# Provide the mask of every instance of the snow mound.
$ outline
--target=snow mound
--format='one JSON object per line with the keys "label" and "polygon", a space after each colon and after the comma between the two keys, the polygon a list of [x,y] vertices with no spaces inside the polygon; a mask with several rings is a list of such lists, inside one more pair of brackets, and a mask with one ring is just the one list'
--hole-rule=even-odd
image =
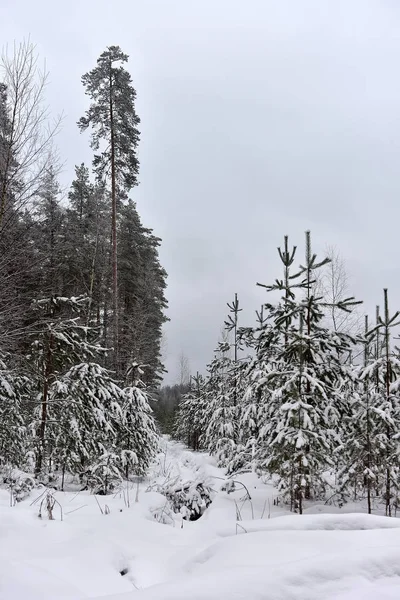
{"label": "snow mound", "polygon": [[400,536],[397,529],[343,530],[315,530],[296,531],[284,530],[257,533],[221,540],[200,553],[187,563],[184,575],[135,593],[118,596],[110,596],[107,600],[214,600],[229,598],[237,600],[368,600],[397,600],[400,596]]}
{"label": "snow mound", "polygon": [[[104,600],[257,600],[400,600],[400,520],[357,513],[320,513],[330,507],[310,505],[307,510],[319,510],[318,514],[288,515],[284,506],[274,504],[276,491],[250,474],[240,478],[251,493],[251,503],[240,485],[231,493],[218,491],[225,474],[216,468],[210,456],[187,452],[182,445],[167,441],[165,448],[148,479],[120,490],[117,494],[96,498],[87,492],[54,492],[63,509],[63,522],[58,512],[52,522],[45,513],[38,519],[38,503],[32,500],[41,497],[41,489],[10,508],[10,492],[0,488],[0,600],[83,600],[87,598]],[[216,498],[198,521],[184,521],[181,515],[175,515],[167,526],[163,517],[168,499],[154,491],[147,491],[153,482],[161,483],[173,479],[183,481],[214,478]],[[245,520],[236,520],[239,513]]]}
{"label": "snow mound", "polygon": [[316,530],[332,531],[333,530],[341,530],[350,531],[400,528],[400,520],[380,516],[356,513],[339,514],[296,515],[280,516],[280,517],[267,520],[261,520],[241,521],[238,525],[237,533],[264,531],[289,530],[293,531]]}

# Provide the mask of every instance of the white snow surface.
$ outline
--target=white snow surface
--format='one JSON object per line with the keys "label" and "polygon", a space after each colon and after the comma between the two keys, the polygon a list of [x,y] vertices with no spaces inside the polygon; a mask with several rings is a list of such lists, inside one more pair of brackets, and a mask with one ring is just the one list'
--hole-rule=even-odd
{"label": "white snow surface", "polygon": [[[34,489],[30,497],[11,508],[8,490],[0,489],[0,600],[82,600],[88,598],[107,600],[353,600],[400,600],[400,520],[379,515],[381,508],[377,506],[375,515],[367,515],[363,505],[352,505],[341,509],[330,506],[310,504],[303,516],[290,514],[283,504],[276,505],[277,491],[251,473],[234,478],[247,487],[253,501],[245,500],[245,490],[241,484],[232,494],[220,490],[225,475],[208,455],[189,452],[182,445],[164,440],[164,449],[148,480],[139,486],[138,502],[135,502],[136,487],[130,490],[128,507],[126,489],[113,496],[97,496],[104,513],[107,504],[109,515],[101,513],[95,497],[86,492],[56,492],[55,496],[63,509],[63,521],[57,505],[54,510],[55,520],[49,521],[44,510],[42,520],[38,518],[38,502],[31,504],[44,490]],[[167,510],[165,497],[158,493],[145,491],[152,482],[176,481],[178,476],[183,482],[205,477],[216,491],[214,501],[201,518],[194,522],[182,521],[181,515],[176,515],[169,525],[159,522]],[[128,571],[123,577],[119,572],[124,569]]]}

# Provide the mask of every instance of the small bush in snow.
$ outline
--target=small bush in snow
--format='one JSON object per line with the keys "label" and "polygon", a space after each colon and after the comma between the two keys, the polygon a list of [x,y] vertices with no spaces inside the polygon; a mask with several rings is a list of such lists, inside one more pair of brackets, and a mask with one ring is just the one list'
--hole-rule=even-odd
{"label": "small bush in snow", "polygon": [[32,476],[17,469],[10,468],[3,473],[2,480],[3,482],[10,491],[13,499],[12,504],[22,501],[25,498],[29,496],[33,488],[37,486],[37,483]]}
{"label": "small bush in snow", "polygon": [[203,481],[185,481],[175,479],[174,481],[170,481],[163,484],[157,484],[153,489],[165,496],[168,500],[174,513],[181,513],[184,519],[194,521],[201,517],[205,510],[212,503],[212,489]]}
{"label": "small bush in snow", "polygon": [[98,460],[90,469],[88,477],[88,484],[94,494],[105,495],[113,492],[120,485],[122,478],[120,468],[120,456],[113,452],[105,451],[99,458]]}
{"label": "small bush in snow", "polygon": [[171,525],[175,525],[174,513],[168,500],[167,499],[163,506],[159,506],[149,509],[154,519],[159,523]]}

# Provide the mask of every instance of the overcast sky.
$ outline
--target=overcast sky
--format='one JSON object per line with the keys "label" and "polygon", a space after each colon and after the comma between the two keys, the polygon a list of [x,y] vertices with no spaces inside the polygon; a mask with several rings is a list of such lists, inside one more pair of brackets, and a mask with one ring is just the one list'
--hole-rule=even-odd
{"label": "overcast sky", "polygon": [[400,6],[399,0],[72,0],[65,2],[40,0],[0,0],[0,40],[5,43],[31,36],[52,75],[47,97],[54,113],[65,112],[64,127],[57,140],[65,167],[62,177],[64,186],[71,181],[75,164],[92,161],[87,135],[80,135],[75,123],[88,106],[79,77],[95,66],[96,57],[109,45],[119,45],[130,56],[129,67],[137,93],[137,110],[141,118],[140,185],[132,194],[144,223],[163,239],[161,260],[168,273],[168,315],[166,359],[169,383],[177,378],[179,352],[188,355],[192,370],[203,370],[215,348],[226,311],[226,303],[237,292],[244,308],[242,324],[251,324],[254,312],[265,298],[265,292],[255,286],[256,281],[269,282],[281,274],[276,249],[286,233],[302,249],[305,228],[312,231],[315,250],[322,252],[326,244],[337,246],[346,262],[352,292],[364,301],[370,313],[381,300],[382,288],[388,286],[393,308],[400,308],[399,232],[400,228]]}

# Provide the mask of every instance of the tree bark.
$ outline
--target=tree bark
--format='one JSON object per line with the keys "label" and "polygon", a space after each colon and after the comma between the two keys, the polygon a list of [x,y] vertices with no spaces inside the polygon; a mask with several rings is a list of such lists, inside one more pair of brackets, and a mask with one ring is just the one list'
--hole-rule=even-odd
{"label": "tree bark", "polygon": [[114,357],[114,367],[116,372],[118,372],[118,281],[117,258],[117,200],[116,179],[115,156],[114,116],[113,95],[113,88],[111,62],[110,67],[109,87],[110,93],[109,100],[110,122],[110,139],[111,161],[111,186],[112,208],[112,251],[113,305],[113,335]]}
{"label": "tree bark", "polygon": [[45,366],[45,370],[43,388],[43,393],[41,409],[41,420],[39,430],[39,442],[38,451],[35,468],[35,475],[39,474],[42,469],[45,452],[45,439],[47,418],[48,406],[48,401],[49,381],[52,371],[53,334],[50,335]]}

